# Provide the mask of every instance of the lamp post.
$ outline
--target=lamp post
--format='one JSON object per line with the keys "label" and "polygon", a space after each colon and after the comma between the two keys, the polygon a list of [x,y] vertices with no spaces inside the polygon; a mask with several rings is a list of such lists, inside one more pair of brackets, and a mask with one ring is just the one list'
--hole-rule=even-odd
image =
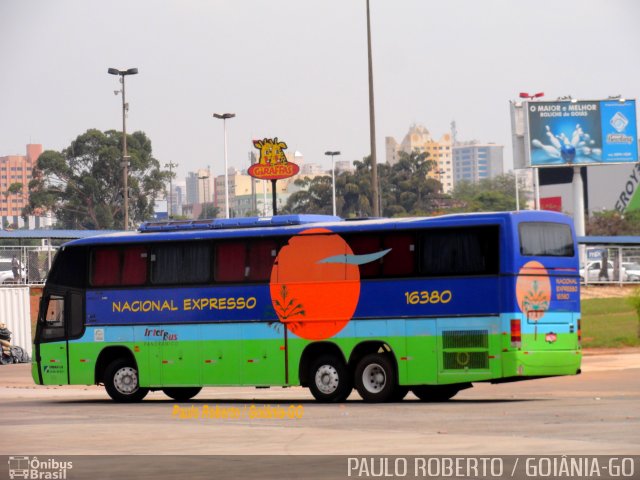
{"label": "lamp post", "polygon": [[178,164],[170,162],[166,164],[165,163],[165,168],[169,168],[170,174],[170,184],[168,200],[168,217],[169,221],[171,219],[172,211],[172,201],[173,197],[172,184],[172,176],[173,178],[172,168],[178,166]]}
{"label": "lamp post", "polygon": [[214,113],[212,117],[223,120],[224,134],[224,166],[225,188],[225,213],[227,220],[230,216],[229,211],[229,191],[228,176],[227,143],[227,135],[226,120],[235,117],[235,113],[226,113],[220,114]]}
{"label": "lamp post", "polygon": [[202,211],[203,209],[202,215],[203,213],[203,218],[206,218],[207,214],[206,213],[207,198],[205,185],[205,180],[209,180],[209,175],[204,175],[202,176],[198,176],[198,180],[202,180],[202,187],[203,207]]}
{"label": "lamp post", "polygon": [[520,211],[519,192],[519,185],[518,170],[514,168],[515,189],[516,205],[516,211]]}
{"label": "lamp post", "polygon": [[[126,113],[128,110],[128,105],[125,98],[125,76],[138,74],[138,68],[130,68],[126,70],[121,70],[114,68],[109,68],[107,73],[119,76],[122,87],[120,92],[122,97],[122,110],[123,132],[123,151],[122,155],[123,179],[124,218],[124,230],[128,230],[129,219],[128,204],[128,164],[129,158],[127,150],[126,129]],[[118,91],[113,92],[117,95]]]}
{"label": "lamp post", "polygon": [[336,155],[340,155],[340,151],[326,151],[324,155],[331,156],[332,162],[332,198],[333,216],[336,216],[336,204],[335,183],[335,163],[334,158]]}

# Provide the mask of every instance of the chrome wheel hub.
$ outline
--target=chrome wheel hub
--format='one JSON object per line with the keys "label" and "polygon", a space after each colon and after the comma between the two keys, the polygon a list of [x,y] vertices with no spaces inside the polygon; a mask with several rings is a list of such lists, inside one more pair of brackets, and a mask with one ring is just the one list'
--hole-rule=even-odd
{"label": "chrome wheel hub", "polygon": [[116,372],[114,376],[114,385],[118,392],[122,394],[127,395],[131,394],[138,390],[138,383],[137,372],[134,368],[130,367],[123,367]]}
{"label": "chrome wheel hub", "polygon": [[338,387],[339,383],[339,378],[337,370],[333,366],[329,365],[323,365],[316,370],[315,379],[315,384],[320,392],[327,395],[335,392]]}

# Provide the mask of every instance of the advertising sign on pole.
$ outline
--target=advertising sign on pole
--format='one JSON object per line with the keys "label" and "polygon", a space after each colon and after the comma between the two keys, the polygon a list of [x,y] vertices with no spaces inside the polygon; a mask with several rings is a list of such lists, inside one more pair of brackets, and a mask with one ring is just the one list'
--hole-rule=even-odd
{"label": "advertising sign on pole", "polygon": [[287,147],[287,144],[276,137],[272,139],[265,138],[261,140],[253,140],[254,147],[260,151],[260,156],[258,162],[252,165],[248,170],[248,174],[255,178],[263,180],[271,180],[272,184],[272,193],[273,215],[277,215],[276,189],[276,183],[278,179],[288,178],[297,174],[300,170],[298,165],[292,162],[287,161],[284,151]]}
{"label": "advertising sign on pole", "polygon": [[614,99],[591,101],[543,101],[526,103],[527,111],[525,118],[527,125],[527,133],[525,153],[529,165],[533,167],[589,165],[631,163],[638,161],[636,114],[635,100],[623,100]]}

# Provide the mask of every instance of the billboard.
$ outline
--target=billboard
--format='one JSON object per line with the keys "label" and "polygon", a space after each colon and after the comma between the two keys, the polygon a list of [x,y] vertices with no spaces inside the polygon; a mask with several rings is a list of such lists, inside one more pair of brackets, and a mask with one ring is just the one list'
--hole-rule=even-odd
{"label": "billboard", "polygon": [[254,140],[253,143],[255,148],[260,150],[260,157],[257,163],[252,165],[248,170],[248,174],[253,177],[263,180],[270,180],[274,181],[280,179],[288,178],[297,174],[300,170],[298,165],[292,162],[287,161],[284,151],[287,147],[287,144],[276,137],[273,139]]}
{"label": "billboard", "polygon": [[525,154],[529,166],[536,167],[631,163],[638,161],[636,114],[635,100],[622,100],[614,99],[591,101],[553,101],[527,102],[524,118],[526,123]]}

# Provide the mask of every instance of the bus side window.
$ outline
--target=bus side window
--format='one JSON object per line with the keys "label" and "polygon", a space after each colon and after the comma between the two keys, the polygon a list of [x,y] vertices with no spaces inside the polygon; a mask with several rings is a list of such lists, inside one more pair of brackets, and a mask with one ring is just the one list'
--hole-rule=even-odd
{"label": "bus side window", "polygon": [[387,277],[392,276],[411,276],[415,274],[416,259],[416,237],[412,234],[394,234],[383,237],[383,250],[391,249],[382,259],[383,276]]}
{"label": "bus side window", "polygon": [[240,282],[244,281],[247,273],[246,257],[247,251],[246,242],[221,242],[215,246],[215,256],[214,277],[215,281],[223,283],[228,282]]}
{"label": "bus side window", "polygon": [[177,244],[157,245],[152,249],[151,264],[151,280],[153,284],[189,284],[209,281],[210,277],[211,252],[208,243],[185,243]]}
{"label": "bus side window", "polygon": [[122,285],[142,285],[146,283],[147,279],[147,254],[146,247],[126,247],[123,252],[123,263],[121,279]]}
{"label": "bus side window", "polygon": [[92,286],[107,286],[118,285],[120,282],[121,271],[119,250],[115,248],[102,248],[94,251],[93,256],[91,282]]}
{"label": "bus side window", "polygon": [[259,239],[251,242],[248,251],[248,261],[247,265],[248,271],[247,280],[253,282],[269,281],[271,272],[278,250],[278,243],[272,239]]}
{"label": "bus side window", "polygon": [[53,295],[48,298],[44,321],[43,336],[44,339],[53,339],[64,338],[64,327],[65,329],[64,320],[64,297]]}
{"label": "bus side window", "polygon": [[498,228],[493,226],[425,230],[421,237],[421,274],[428,276],[475,275],[482,275],[497,274],[499,269],[499,245]]}
{"label": "bus side window", "polygon": [[95,287],[98,286],[142,285],[146,283],[147,279],[147,249],[143,246],[129,246],[122,248],[112,248],[114,247],[96,249],[93,253],[92,269],[91,276],[91,285]]}
{"label": "bus side window", "polygon": [[[380,236],[376,234],[366,234],[362,235],[355,235],[348,238],[348,243],[355,255],[360,255],[377,253],[382,250]],[[381,260],[376,260],[371,262],[366,263],[359,266],[361,278],[372,278],[379,277],[381,272]]]}

